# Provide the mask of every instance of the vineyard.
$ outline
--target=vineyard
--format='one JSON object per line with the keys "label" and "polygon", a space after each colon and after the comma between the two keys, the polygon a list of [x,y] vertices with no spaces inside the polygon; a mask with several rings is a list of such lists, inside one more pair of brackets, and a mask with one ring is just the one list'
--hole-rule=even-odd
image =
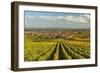
{"label": "vineyard", "polygon": [[[32,42],[32,40],[30,45],[30,43],[26,43],[28,44],[24,46],[28,48],[26,49],[25,50],[25,61],[38,61],[53,60],[63,60],[78,59],[85,59],[90,58],[90,49],[91,48],[87,47],[87,43],[86,42],[84,46],[82,42],[82,44],[83,46],[75,44],[76,43],[72,44],[74,43],[68,43],[64,41],[50,42]],[[28,46],[29,45],[31,46]]]}
{"label": "vineyard", "polygon": [[24,54],[24,61],[40,61],[55,60],[64,60],[79,59],[86,59],[90,58],[90,35],[89,30],[68,30],[58,31],[54,30],[50,31],[49,30],[47,31],[25,31],[24,44],[24,49],[25,47]]}

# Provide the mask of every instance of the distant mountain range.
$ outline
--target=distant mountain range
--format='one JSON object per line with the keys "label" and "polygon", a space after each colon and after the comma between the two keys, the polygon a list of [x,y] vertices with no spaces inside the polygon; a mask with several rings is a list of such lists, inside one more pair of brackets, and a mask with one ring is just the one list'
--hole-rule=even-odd
{"label": "distant mountain range", "polygon": [[82,30],[89,31],[91,29],[87,28],[86,29],[82,28],[76,28],[78,29],[74,28],[26,28],[23,30],[28,31],[39,31],[37,30],[46,31],[44,30],[49,31],[59,31],[57,30],[61,31],[72,30]]}

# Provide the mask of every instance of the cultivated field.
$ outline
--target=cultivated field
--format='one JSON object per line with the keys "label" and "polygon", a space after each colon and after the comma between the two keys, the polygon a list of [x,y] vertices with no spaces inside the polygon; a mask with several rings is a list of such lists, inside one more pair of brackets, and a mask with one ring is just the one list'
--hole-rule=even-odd
{"label": "cultivated field", "polygon": [[25,34],[24,38],[25,44],[24,42],[25,47],[24,45],[25,49],[24,58],[25,61],[40,61],[55,60],[64,60],[79,59],[86,59],[90,58],[90,35],[89,30],[82,30],[78,29],[80,30],[59,30],[59,31],[57,30],[53,31],[55,30],[49,31],[50,30],[45,31],[47,30],[37,31],[31,31],[33,30],[27,31],[25,29]]}

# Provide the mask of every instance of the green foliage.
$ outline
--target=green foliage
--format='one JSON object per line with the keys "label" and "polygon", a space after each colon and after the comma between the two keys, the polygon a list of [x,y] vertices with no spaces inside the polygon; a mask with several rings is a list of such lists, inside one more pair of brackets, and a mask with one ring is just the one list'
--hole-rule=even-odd
{"label": "green foliage", "polygon": [[73,58],[69,55],[68,54],[65,50],[65,49],[62,43],[61,42],[62,50],[63,53],[62,53],[65,59],[71,59]]}
{"label": "green foliage", "polygon": [[24,56],[24,60],[27,61],[40,61],[55,60],[63,60],[78,59],[83,59],[90,58],[90,49],[88,44],[86,44],[84,45],[85,44],[80,44],[76,42],[77,43],[68,42],[60,39],[55,41],[49,42],[44,41],[46,42],[42,41],[41,43],[40,41],[34,42],[30,39],[32,38],[25,38],[25,44],[24,48],[25,46]]}
{"label": "green foliage", "polygon": [[58,42],[56,51],[54,55],[54,60],[59,60],[59,44]]}
{"label": "green foliage", "polygon": [[78,54],[71,49],[70,47],[65,44],[63,44],[64,47],[68,54],[74,59],[83,59],[84,57],[79,54]]}

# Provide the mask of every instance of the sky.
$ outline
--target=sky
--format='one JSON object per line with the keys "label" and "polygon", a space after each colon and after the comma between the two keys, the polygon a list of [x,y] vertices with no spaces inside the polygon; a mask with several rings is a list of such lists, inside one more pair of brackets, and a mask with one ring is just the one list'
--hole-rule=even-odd
{"label": "sky", "polygon": [[90,27],[90,14],[86,13],[74,13],[60,12],[50,12],[36,11],[24,11],[24,23],[25,23],[24,27],[27,28],[64,28],[68,29],[66,28],[70,29],[68,28],[75,29],[89,29]]}

